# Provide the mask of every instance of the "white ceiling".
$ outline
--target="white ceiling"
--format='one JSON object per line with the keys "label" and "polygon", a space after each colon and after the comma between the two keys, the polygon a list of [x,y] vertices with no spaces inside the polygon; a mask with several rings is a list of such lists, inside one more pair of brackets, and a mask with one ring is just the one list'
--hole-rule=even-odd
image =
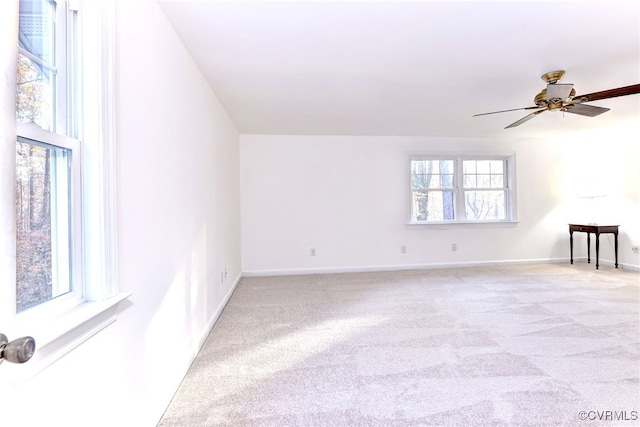
{"label": "white ceiling", "polygon": [[562,83],[574,83],[578,95],[640,83],[640,1],[615,1],[282,1],[160,0],[163,9],[241,133],[256,134],[413,135],[498,137],[503,136],[534,137],[610,126],[640,118],[640,94],[591,103],[612,110],[594,118],[549,111],[514,129],[502,129],[529,112],[518,111],[474,118],[472,114],[534,105],[533,98],[546,85],[539,77],[546,72],[559,69],[567,70]]}

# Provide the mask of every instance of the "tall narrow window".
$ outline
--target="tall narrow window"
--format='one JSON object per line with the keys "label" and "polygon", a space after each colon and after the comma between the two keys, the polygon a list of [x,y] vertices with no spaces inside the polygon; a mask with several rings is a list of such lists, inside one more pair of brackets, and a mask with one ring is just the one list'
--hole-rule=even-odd
{"label": "tall narrow window", "polygon": [[16,117],[18,124],[18,134],[16,144],[16,200],[17,268],[16,311],[19,312],[67,294],[79,291],[74,284],[74,267],[79,267],[74,236],[79,233],[79,176],[74,158],[80,154],[75,136],[74,80],[74,32],[75,12],[68,11],[65,0],[19,0],[19,28],[17,68]]}
{"label": "tall narrow window", "polygon": [[[114,63],[115,59],[115,0],[19,0],[16,17],[19,33],[16,54],[16,126],[15,177],[6,168],[0,169],[2,180],[15,178],[16,221],[16,283],[1,283],[0,312],[9,313],[3,326],[10,336],[32,335],[39,346],[26,377],[41,371],[116,320],[119,303],[130,294],[119,293],[117,269],[117,240],[115,106]],[[16,382],[21,383],[26,378],[16,372]],[[6,286],[15,287],[7,292]]]}

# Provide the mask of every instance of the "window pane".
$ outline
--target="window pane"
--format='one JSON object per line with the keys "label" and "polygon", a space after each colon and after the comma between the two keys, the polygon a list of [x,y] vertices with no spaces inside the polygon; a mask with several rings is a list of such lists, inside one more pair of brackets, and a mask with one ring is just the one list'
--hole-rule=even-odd
{"label": "window pane", "polygon": [[23,54],[18,54],[16,106],[17,120],[24,123],[34,123],[46,130],[53,130],[54,116],[54,107],[55,77],[54,73],[42,66],[40,66]]}
{"label": "window pane", "polygon": [[419,174],[424,173],[424,162],[420,161],[412,160],[411,163],[411,171],[412,175],[415,174]]}
{"label": "window pane", "polygon": [[506,218],[505,204],[506,194],[504,191],[467,191],[465,194],[465,218],[468,220],[500,220]]}
{"label": "window pane", "polygon": [[464,188],[476,188],[477,186],[477,177],[474,175],[465,175],[464,178]]}
{"label": "window pane", "polygon": [[425,161],[427,168],[428,171],[432,173],[439,174],[440,172],[439,165],[439,161],[429,160],[430,161]]}
{"label": "window pane", "polygon": [[17,310],[19,311],[50,300],[71,290],[70,269],[71,238],[69,229],[70,217],[70,150],[62,148],[30,143],[20,139],[16,146],[16,213],[17,245]]}
{"label": "window pane", "polygon": [[464,174],[463,172],[464,184],[464,188],[468,188],[470,189],[477,188],[481,189],[500,188],[504,188],[504,161],[500,160],[468,160],[463,162]]}
{"label": "window pane", "polygon": [[466,174],[475,174],[476,172],[476,161],[474,160],[467,160],[463,161],[463,173]]}
{"label": "window pane", "polygon": [[434,221],[455,220],[454,205],[454,192],[450,191],[427,191],[425,192],[412,192],[412,221]]}
{"label": "window pane", "polygon": [[411,179],[412,190],[413,189],[421,189],[425,188],[425,175],[423,174],[412,174]]}
{"label": "window pane", "polygon": [[443,174],[445,175],[440,175],[441,183],[441,188],[453,188],[453,174]]}
{"label": "window pane", "polygon": [[475,188],[491,188],[491,179],[490,175],[478,175],[477,178],[477,187]]}
{"label": "window pane", "polygon": [[492,175],[493,174],[503,174],[504,168],[504,162],[500,160],[493,160],[495,161],[491,161],[491,165],[490,166]]}
{"label": "window pane", "polygon": [[476,160],[477,173],[482,174],[489,174],[491,171],[491,161],[485,160],[478,160],[477,162]]}
{"label": "window pane", "polygon": [[504,187],[504,183],[503,176],[501,175],[492,175],[491,178],[491,187],[494,188],[502,188]]}
{"label": "window pane", "polygon": [[412,178],[411,176],[412,189],[429,189],[450,188],[454,187],[453,161],[449,160],[415,160],[411,162]]}
{"label": "window pane", "polygon": [[42,0],[20,0],[19,5],[19,46],[42,61],[45,65],[55,66],[55,62],[54,58],[55,52],[55,5],[52,1]]}
{"label": "window pane", "polygon": [[453,161],[451,160],[440,160],[438,161],[439,167],[439,172],[442,174],[452,174],[454,171]]}
{"label": "window pane", "polygon": [[434,171],[434,167],[433,162],[432,162],[428,160],[414,160],[411,162],[412,166],[412,173],[414,174],[418,174],[433,173]]}
{"label": "window pane", "polygon": [[56,108],[56,96],[64,96],[64,94],[58,94],[56,69],[57,63],[55,13],[55,4],[49,0],[19,0],[19,51],[17,69],[17,91],[16,102],[17,118],[18,122],[34,123],[46,130],[54,131]]}

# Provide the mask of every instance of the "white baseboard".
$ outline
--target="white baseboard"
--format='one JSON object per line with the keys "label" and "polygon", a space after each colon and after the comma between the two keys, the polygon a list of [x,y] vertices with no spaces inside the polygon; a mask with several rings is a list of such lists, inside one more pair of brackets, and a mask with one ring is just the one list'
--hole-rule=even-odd
{"label": "white baseboard", "polygon": [[218,306],[216,310],[207,324],[194,349],[193,357],[195,357],[202,347],[229,301],[234,292],[241,280],[244,274],[239,274],[234,283]]}
{"label": "white baseboard", "polygon": [[[621,269],[638,272],[640,271],[640,266],[626,263],[622,263],[618,262],[618,268]],[[599,261],[599,265],[605,265],[610,267],[614,267],[616,263],[612,260],[606,260],[600,259]],[[592,257],[591,260],[591,264],[594,264],[594,269],[595,267],[595,261]],[[586,258],[583,258],[584,261],[586,261]]]}
{"label": "white baseboard", "polygon": [[[631,271],[640,272],[640,266],[631,264],[623,263],[619,263],[619,268],[623,268],[622,269]],[[613,266],[613,262],[611,265]]]}
{"label": "white baseboard", "polygon": [[569,258],[556,258],[552,259],[529,259],[489,261],[454,263],[409,264],[401,265],[367,266],[341,267],[288,269],[258,270],[243,271],[243,277],[255,277],[272,276],[295,275],[327,274],[344,273],[372,272],[393,271],[416,270],[480,267],[485,267],[515,265],[545,264],[554,263],[565,263],[569,264]]}
{"label": "white baseboard", "polygon": [[[188,372],[193,362],[206,341],[212,330],[230,299],[241,280],[243,276],[241,273],[235,280],[233,285],[225,295],[208,322],[206,326],[203,330],[199,338],[191,350],[191,354],[185,354],[185,359],[182,368],[182,376],[184,377]],[[173,393],[171,397],[167,402],[164,403],[164,408],[168,407],[173,397]],[[154,422],[159,423],[163,415],[162,413],[159,418]],[[178,390],[179,382],[176,386],[174,393]]]}

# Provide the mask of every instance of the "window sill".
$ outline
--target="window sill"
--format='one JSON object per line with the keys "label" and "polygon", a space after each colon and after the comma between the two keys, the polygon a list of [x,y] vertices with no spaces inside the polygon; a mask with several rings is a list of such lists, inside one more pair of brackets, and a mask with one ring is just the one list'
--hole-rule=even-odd
{"label": "window sill", "polygon": [[23,335],[33,336],[36,341],[36,350],[32,359],[23,364],[3,363],[3,370],[6,370],[11,382],[18,385],[30,379],[115,321],[117,317],[119,304],[133,294],[130,293],[121,293],[106,300],[98,302],[86,302],[79,305],[75,308],[44,326],[42,324],[20,325],[21,334],[9,338],[16,338]]}
{"label": "window sill", "polygon": [[423,222],[410,222],[406,224],[407,229],[463,229],[486,228],[515,228],[519,223],[519,221],[468,221],[464,222],[460,221],[461,222],[431,222],[427,223]]}

